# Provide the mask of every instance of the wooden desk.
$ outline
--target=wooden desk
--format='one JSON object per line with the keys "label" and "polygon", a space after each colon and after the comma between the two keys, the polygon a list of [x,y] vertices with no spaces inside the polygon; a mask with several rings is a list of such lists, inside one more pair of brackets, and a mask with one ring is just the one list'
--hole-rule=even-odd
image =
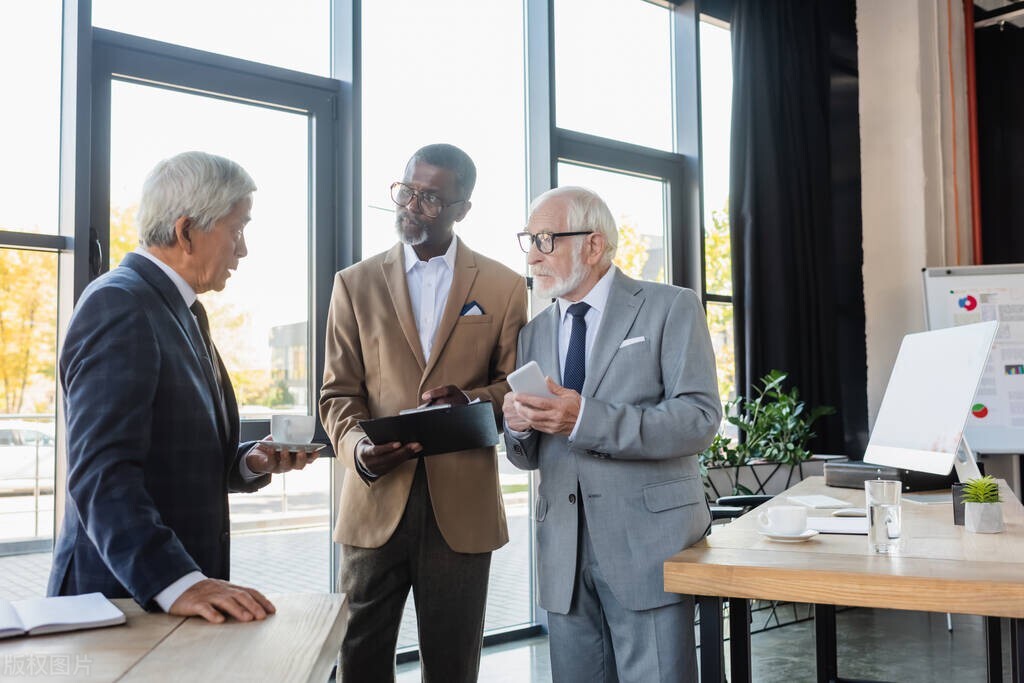
{"label": "wooden desk", "polygon": [[[716,528],[711,535],[665,562],[665,590],[696,595],[701,606],[701,657],[702,681],[722,681],[722,629],[721,614],[722,598],[729,597],[732,679],[750,681],[749,598],[814,603],[818,681],[840,681],[836,670],[835,605],[961,613],[987,616],[989,679],[1002,681],[998,617],[1010,617],[1015,681],[1024,681],[1019,664],[1024,653],[1024,629],[1018,628],[1024,615],[1024,509],[1005,483],[1001,482],[1006,532],[998,534],[972,534],[953,524],[951,505],[903,502],[902,549],[895,555],[870,554],[866,535],[819,535],[805,543],[792,544],[771,542],[756,532],[756,511]],[[865,506],[863,490],[825,487],[823,477],[810,477],[778,496],[765,505],[787,504],[786,495],[820,493],[847,501],[853,508]],[[829,512],[811,509],[810,516],[825,516]]]}
{"label": "wooden desk", "polygon": [[0,644],[0,678],[61,681],[76,680],[101,681],[313,681],[320,683],[327,681],[338,652],[347,621],[347,600],[343,594],[293,594],[269,596],[278,612],[262,622],[210,624],[201,619],[146,613],[130,599],[113,601],[127,615],[127,624],[122,626],[2,640]]}

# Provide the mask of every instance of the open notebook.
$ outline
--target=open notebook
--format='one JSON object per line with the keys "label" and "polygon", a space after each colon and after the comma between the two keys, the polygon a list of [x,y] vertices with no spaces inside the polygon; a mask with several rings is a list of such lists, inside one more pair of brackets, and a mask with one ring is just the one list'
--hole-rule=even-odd
{"label": "open notebook", "polygon": [[102,594],[97,592],[82,595],[27,599],[13,602],[0,599],[0,639],[23,635],[35,635],[124,624],[126,616]]}

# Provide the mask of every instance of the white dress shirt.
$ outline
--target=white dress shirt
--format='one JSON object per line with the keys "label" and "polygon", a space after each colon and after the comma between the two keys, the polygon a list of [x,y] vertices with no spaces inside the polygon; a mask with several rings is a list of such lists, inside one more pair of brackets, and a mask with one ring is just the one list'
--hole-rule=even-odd
{"label": "white dress shirt", "polygon": [[[603,314],[606,308],[612,282],[617,268],[613,264],[584,297],[580,301],[587,303],[590,307],[584,317],[586,324],[585,357],[585,366],[589,374],[592,349]],[[567,310],[574,302],[559,297],[555,303],[558,307],[560,323],[558,336],[559,364],[560,369],[564,373],[572,326],[572,317]],[[585,406],[585,399],[581,394],[581,403],[576,423],[568,438],[574,441]],[[512,435],[518,438],[525,438],[529,433],[509,429]]]}
{"label": "white dress shirt", "polygon": [[[591,366],[591,353],[602,317],[606,307],[616,266],[612,265],[584,297],[579,300],[591,305],[584,317],[586,323],[585,364],[588,374]],[[572,317],[567,310],[574,302],[559,297],[557,301],[560,317],[559,338],[558,342],[560,367],[563,373],[570,340],[572,325]],[[575,438],[585,406],[585,398],[581,396],[581,403],[576,423],[568,438],[570,442]]]}
{"label": "white dress shirt", "polygon": [[435,335],[449,295],[453,277],[457,246],[457,239],[454,235],[445,255],[434,257],[427,261],[421,261],[410,245],[404,244],[404,264],[409,295],[425,362],[429,361]]}
{"label": "white dress shirt", "polygon": [[[164,612],[169,612],[171,607],[183,593],[197,583],[207,578],[202,572],[194,571],[181,577],[155,596],[154,599]],[[178,290],[189,309],[197,299],[197,295],[190,285],[170,266],[140,246],[134,252],[155,264],[172,282]],[[244,456],[239,463],[239,471],[244,481],[251,481],[262,475],[251,471]],[[193,319],[196,323],[196,331],[200,330],[193,314]]]}

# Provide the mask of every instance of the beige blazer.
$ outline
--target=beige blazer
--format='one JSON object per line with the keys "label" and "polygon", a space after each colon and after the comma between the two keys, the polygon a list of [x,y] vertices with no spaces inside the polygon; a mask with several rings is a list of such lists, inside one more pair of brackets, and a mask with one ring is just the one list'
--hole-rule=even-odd
{"label": "beige blazer", "polygon": [[[504,394],[509,390],[504,377],[515,368],[517,336],[526,320],[525,278],[503,265],[474,252],[458,241],[454,273],[445,309],[437,330],[429,363],[424,360],[408,291],[401,244],[343,270],[336,275],[327,325],[324,380],[319,402],[320,416],[340,461],[346,468],[334,538],[339,543],[369,548],[382,546],[396,529],[406,505],[417,461],[411,460],[368,485],[355,470],[354,446],[365,434],[358,426],[359,419],[389,416],[419,404],[422,391],[451,383],[463,389],[471,399],[492,400],[499,425]],[[509,541],[499,482],[495,448],[488,448],[425,457],[428,485],[437,524],[448,545],[457,552],[474,553],[495,550]],[[460,316],[463,306],[476,300],[484,314]]]}

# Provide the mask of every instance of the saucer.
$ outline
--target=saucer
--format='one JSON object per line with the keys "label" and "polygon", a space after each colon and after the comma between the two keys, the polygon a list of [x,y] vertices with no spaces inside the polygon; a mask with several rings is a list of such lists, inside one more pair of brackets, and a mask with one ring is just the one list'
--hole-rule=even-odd
{"label": "saucer", "polygon": [[276,451],[280,450],[297,451],[295,452],[304,451],[310,453],[315,453],[325,448],[327,444],[313,443],[297,443],[279,442],[268,440],[259,440],[260,444],[271,447]]}
{"label": "saucer", "polygon": [[798,543],[806,541],[818,535],[818,531],[814,529],[806,529],[803,533],[794,535],[772,533],[765,531],[758,531],[758,533],[770,540],[778,542]]}

